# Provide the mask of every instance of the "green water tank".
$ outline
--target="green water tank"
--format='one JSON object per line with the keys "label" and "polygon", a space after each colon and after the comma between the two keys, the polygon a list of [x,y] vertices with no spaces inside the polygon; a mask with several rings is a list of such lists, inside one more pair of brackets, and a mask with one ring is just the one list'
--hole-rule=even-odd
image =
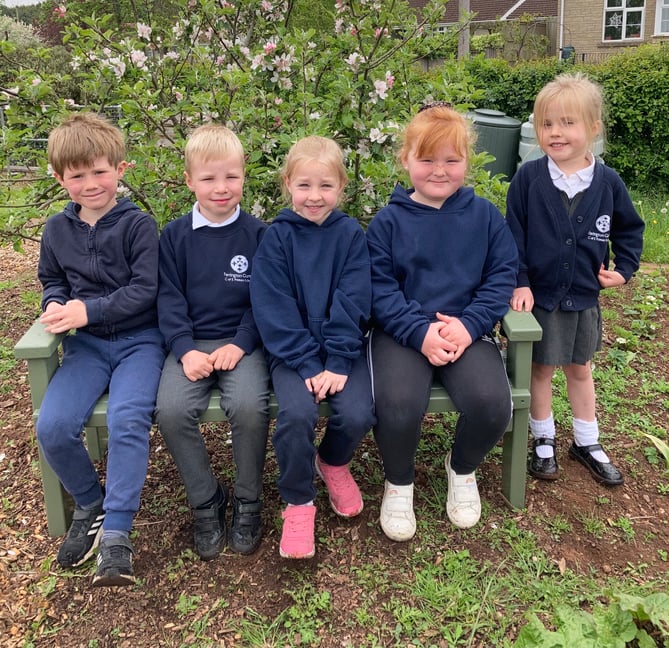
{"label": "green water tank", "polygon": [[493,175],[502,174],[510,181],[517,168],[519,141],[520,137],[521,121],[508,116],[503,112],[496,110],[479,108],[470,112],[466,115],[472,120],[477,136],[476,151],[480,152],[485,151],[494,156],[495,160],[484,167]]}

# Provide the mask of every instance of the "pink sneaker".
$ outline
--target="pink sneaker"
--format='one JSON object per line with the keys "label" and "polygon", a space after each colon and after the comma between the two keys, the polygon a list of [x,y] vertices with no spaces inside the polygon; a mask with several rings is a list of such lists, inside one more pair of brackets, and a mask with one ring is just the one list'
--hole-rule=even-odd
{"label": "pink sneaker", "polygon": [[331,466],[321,460],[317,453],[315,463],[316,471],[323,480],[328,490],[330,503],[335,513],[342,517],[350,518],[356,516],[362,512],[364,506],[360,491],[350,472],[348,465],[338,466]]}
{"label": "pink sneaker", "polygon": [[282,511],[283,527],[280,545],[280,556],[284,558],[297,559],[305,559],[312,558],[315,554],[315,537],[314,532],[316,508],[313,504],[288,506]]}

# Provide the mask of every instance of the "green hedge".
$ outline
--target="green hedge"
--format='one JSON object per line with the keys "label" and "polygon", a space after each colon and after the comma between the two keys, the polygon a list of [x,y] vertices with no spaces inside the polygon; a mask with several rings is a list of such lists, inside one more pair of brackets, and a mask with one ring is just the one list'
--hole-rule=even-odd
{"label": "green hedge", "polygon": [[557,59],[523,62],[512,65],[502,60],[475,58],[465,64],[470,75],[485,96],[480,107],[497,109],[525,122],[532,109],[534,98],[543,85],[560,73],[576,69],[586,72],[603,86],[606,104],[605,129],[607,143],[605,157],[606,163],[617,170],[629,185],[652,190],[669,186],[669,45],[659,44],[631,48],[596,65],[574,64]]}

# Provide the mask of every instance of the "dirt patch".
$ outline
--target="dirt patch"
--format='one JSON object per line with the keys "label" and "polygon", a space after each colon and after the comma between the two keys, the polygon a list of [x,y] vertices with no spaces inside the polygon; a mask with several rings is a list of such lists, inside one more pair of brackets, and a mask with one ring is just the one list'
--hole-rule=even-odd
{"label": "dirt patch", "polygon": [[[316,592],[328,590],[335,610],[353,609],[362,594],[352,585],[351,571],[371,565],[378,570],[401,574],[410,552],[416,551],[421,539],[403,545],[386,540],[377,523],[383,485],[378,456],[371,437],[362,444],[354,469],[365,494],[365,511],[354,521],[342,521],[331,512],[322,489],[318,496],[317,557],[298,565],[278,558],[278,533],[281,504],[275,488],[276,466],[270,449],[265,478],[265,536],[258,553],[245,558],[226,551],[219,560],[204,564],[192,555],[191,522],[176,469],[156,432],[151,438],[151,460],[140,512],[136,520],[136,570],[141,584],[121,591],[90,588],[92,564],[65,577],[52,562],[61,540],[48,537],[32,429],[30,399],[25,365],[19,362],[0,387],[0,631],[3,646],[23,646],[27,635],[35,646],[113,646],[118,647],[200,645],[196,636],[181,638],[195,623],[191,613],[187,627],[179,610],[201,607],[203,616],[214,608],[222,616],[207,628],[208,645],[229,646],[243,645],[223,620],[249,615],[249,609],[271,621],[292,602],[287,592],[309,581]],[[635,566],[646,564],[645,573],[667,572],[666,552],[669,548],[668,498],[659,487],[662,473],[645,459],[637,443],[622,435],[607,440],[607,448],[627,477],[624,487],[610,489],[596,484],[580,465],[566,457],[571,434],[561,430],[557,449],[562,475],[555,483],[528,480],[527,509],[511,513],[501,497],[499,456],[486,461],[478,473],[485,510],[478,534],[455,532],[443,518],[430,521],[449,535],[449,550],[467,549],[476,560],[499,560],[491,550],[488,533],[512,519],[520,528],[530,529],[555,564],[581,573],[635,575]],[[16,342],[37,314],[39,286],[35,278],[37,246],[29,242],[23,255],[1,247],[3,338]],[[232,464],[226,425],[205,428],[214,460],[224,478],[230,483]],[[430,470],[418,464],[416,507],[418,516],[429,509]],[[364,645],[364,629],[357,636],[354,624],[346,624],[338,636],[320,640],[322,646]],[[659,312],[656,321],[660,338],[669,343],[667,312]],[[657,380],[666,380],[669,373],[665,357],[653,359]],[[383,593],[379,593],[378,623],[393,623],[383,605]],[[603,541],[597,540],[594,518],[608,527]],[[634,527],[632,537],[625,519]]]}

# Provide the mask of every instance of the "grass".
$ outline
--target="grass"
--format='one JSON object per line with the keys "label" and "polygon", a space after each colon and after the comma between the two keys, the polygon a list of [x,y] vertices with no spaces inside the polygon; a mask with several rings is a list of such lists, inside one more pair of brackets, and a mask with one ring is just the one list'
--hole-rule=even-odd
{"label": "grass", "polygon": [[659,192],[655,194],[642,193],[632,190],[630,192],[636,209],[643,219],[646,225],[644,236],[644,249],[642,257],[643,262],[664,264],[669,263],[669,194]]}

